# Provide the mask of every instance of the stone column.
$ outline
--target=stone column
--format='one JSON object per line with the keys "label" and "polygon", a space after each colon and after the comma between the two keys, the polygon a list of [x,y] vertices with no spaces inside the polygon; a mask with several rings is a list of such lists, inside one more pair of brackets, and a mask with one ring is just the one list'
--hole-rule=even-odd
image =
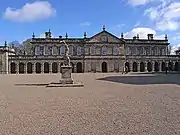
{"label": "stone column", "polygon": [[76,68],[77,63],[74,63],[74,73],[78,72],[77,71],[77,66]]}
{"label": "stone column", "polygon": [[173,61],[173,63],[172,70],[175,71],[175,61]]}
{"label": "stone column", "polygon": [[24,63],[24,73],[27,74],[27,63]]}
{"label": "stone column", "polygon": [[51,75],[52,71],[52,61],[49,65],[49,72]]}
{"label": "stone column", "polygon": [[58,67],[57,71],[58,69],[58,73],[60,73],[60,63],[58,61],[57,65]]}
{"label": "stone column", "polygon": [[147,62],[144,62],[144,66],[145,72],[148,72],[147,67]]}
{"label": "stone column", "polygon": [[133,62],[129,62],[130,73],[131,72],[133,71]]}
{"label": "stone column", "polygon": [[156,71],[155,70],[154,65],[155,67],[155,62],[153,60],[152,65],[152,72]]}
{"label": "stone column", "polygon": [[36,63],[33,63],[32,67],[32,71],[35,75],[36,71]]}
{"label": "stone column", "polygon": [[141,63],[137,62],[137,71],[140,72],[140,64]]}
{"label": "stone column", "polygon": [[9,61],[8,66],[9,66],[8,70],[8,74],[11,74],[11,65]]}
{"label": "stone column", "polygon": [[44,73],[44,62],[41,62],[41,73]]}
{"label": "stone column", "polygon": [[166,67],[169,67],[169,62],[164,62],[166,63]]}
{"label": "stone column", "polygon": [[16,66],[16,74],[19,74],[19,63],[17,63]]}
{"label": "stone column", "polygon": [[162,61],[160,61],[159,64],[159,71],[162,72]]}

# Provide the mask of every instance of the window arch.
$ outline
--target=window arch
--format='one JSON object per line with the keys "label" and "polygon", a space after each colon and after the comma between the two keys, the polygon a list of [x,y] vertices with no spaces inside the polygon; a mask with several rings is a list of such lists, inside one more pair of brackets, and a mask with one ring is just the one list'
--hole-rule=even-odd
{"label": "window arch", "polygon": [[48,46],[44,46],[44,55],[50,55],[50,48]]}
{"label": "window arch", "polygon": [[101,51],[101,55],[107,55],[107,48],[104,44],[104,46],[102,46]]}
{"label": "window arch", "polygon": [[61,46],[60,47],[60,54],[61,56],[65,55],[65,46],[63,45]]}
{"label": "window arch", "polygon": [[83,47],[79,46],[77,48],[77,55],[80,55],[78,56],[82,55],[82,48]]}
{"label": "window arch", "polygon": [[53,46],[52,49],[52,55],[58,55],[58,50],[57,46]]}
{"label": "window arch", "polygon": [[69,55],[73,56],[74,54],[74,47],[71,45],[69,48]]}
{"label": "window arch", "polygon": [[36,46],[35,49],[35,55],[40,55],[40,46]]}
{"label": "window arch", "polygon": [[90,55],[95,55],[95,46],[91,46],[90,49]]}
{"label": "window arch", "polygon": [[114,55],[118,55],[119,54],[119,50],[118,46],[114,46],[113,49],[113,53]]}

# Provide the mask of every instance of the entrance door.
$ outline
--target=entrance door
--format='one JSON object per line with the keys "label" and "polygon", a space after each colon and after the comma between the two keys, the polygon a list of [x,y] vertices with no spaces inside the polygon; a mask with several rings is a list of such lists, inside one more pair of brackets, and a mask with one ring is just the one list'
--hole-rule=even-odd
{"label": "entrance door", "polygon": [[49,63],[45,62],[44,65],[44,73],[49,73]]}
{"label": "entrance door", "polygon": [[175,71],[179,71],[179,63],[177,61],[175,64],[175,70],[174,68]]}
{"label": "entrance door", "polygon": [[52,65],[52,73],[58,73],[58,64],[55,62],[53,62]]}
{"label": "entrance door", "polygon": [[140,72],[144,72],[145,70],[145,66],[143,62],[141,62],[140,65]]}
{"label": "entrance door", "polygon": [[102,72],[105,73],[107,72],[107,64],[108,63],[104,62],[102,64]]}
{"label": "entrance door", "polygon": [[19,63],[19,74],[24,74],[25,73],[24,69],[25,65],[24,63]]}
{"label": "entrance door", "polygon": [[82,64],[83,63],[79,62],[77,64],[77,73],[82,73],[83,69],[82,71]]}
{"label": "entrance door", "polygon": [[27,73],[30,74],[32,73],[32,65],[33,67],[32,63],[28,62],[30,63],[27,63]]}
{"label": "entrance door", "polygon": [[165,62],[162,62],[161,66],[161,70],[164,71],[166,70],[166,66]]}
{"label": "entrance door", "polygon": [[152,64],[149,62],[148,61],[147,68],[148,72],[151,72],[152,70]]}
{"label": "entrance door", "polygon": [[158,72],[159,70],[159,63],[157,62],[155,62],[154,68],[155,72]]}
{"label": "entrance door", "polygon": [[41,73],[41,64],[40,63],[36,63],[36,73],[39,73],[37,74]]}
{"label": "entrance door", "polygon": [[11,74],[15,74],[16,72],[16,64],[15,63],[11,63],[10,67],[11,69]]}
{"label": "entrance door", "polygon": [[133,72],[137,72],[137,63],[135,62],[133,62]]}

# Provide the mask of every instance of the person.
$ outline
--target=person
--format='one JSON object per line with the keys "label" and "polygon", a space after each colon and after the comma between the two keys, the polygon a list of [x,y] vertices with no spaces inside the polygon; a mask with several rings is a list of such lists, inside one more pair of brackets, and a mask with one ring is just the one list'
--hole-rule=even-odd
{"label": "person", "polygon": [[165,69],[166,73],[167,74],[168,69],[167,65]]}
{"label": "person", "polygon": [[125,72],[127,75],[128,71],[128,66],[126,66],[125,68]]}
{"label": "person", "polygon": [[124,74],[126,70],[124,66],[123,69],[122,74]]}

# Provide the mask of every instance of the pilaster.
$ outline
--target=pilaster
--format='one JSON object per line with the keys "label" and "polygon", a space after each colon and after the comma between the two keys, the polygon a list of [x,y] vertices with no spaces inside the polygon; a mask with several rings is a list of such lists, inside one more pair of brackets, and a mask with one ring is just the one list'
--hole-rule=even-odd
{"label": "pilaster", "polygon": [[52,63],[49,63],[49,73],[52,73]]}
{"label": "pilaster", "polygon": [[34,62],[32,66],[32,71],[34,75],[36,72],[36,63]]}
{"label": "pilaster", "polygon": [[42,62],[41,65],[41,73],[44,73],[44,62]]}
{"label": "pilaster", "polygon": [[16,74],[19,74],[19,63],[17,63],[16,66]]}

